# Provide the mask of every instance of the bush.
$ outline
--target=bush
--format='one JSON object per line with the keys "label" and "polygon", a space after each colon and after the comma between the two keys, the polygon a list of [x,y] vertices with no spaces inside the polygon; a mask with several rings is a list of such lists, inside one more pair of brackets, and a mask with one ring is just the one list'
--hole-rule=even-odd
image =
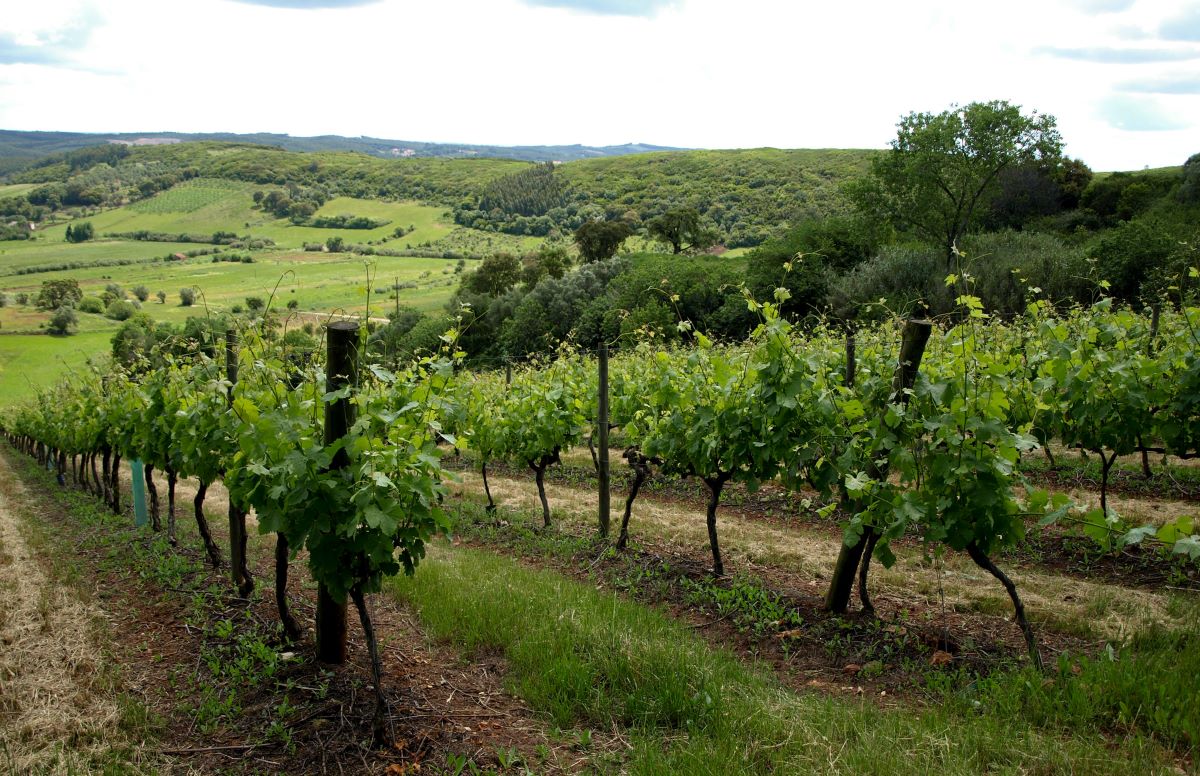
{"label": "bush", "polygon": [[1040,289],[1039,297],[1047,299],[1059,306],[1088,302],[1095,290],[1095,284],[1088,279],[1089,269],[1085,253],[1081,248],[1070,245],[1055,235],[1024,232],[1003,231],[969,236],[963,241],[964,266],[975,279],[973,294],[981,298],[986,310],[1015,315],[1024,311],[1030,289]]}
{"label": "bush", "polygon": [[132,303],[126,300],[117,300],[110,303],[104,313],[107,318],[119,321],[125,321],[132,317],[135,313],[136,309]]}
{"label": "bush", "polygon": [[83,297],[78,306],[79,311],[91,314],[104,314],[106,306],[100,298],[93,296]]}
{"label": "bush", "polygon": [[70,329],[77,325],[77,315],[73,308],[66,306],[62,306],[57,309],[51,317],[47,325],[47,329],[50,333],[55,334],[65,335],[70,333]]}
{"label": "bush", "polygon": [[145,302],[149,298],[150,292],[148,288],[144,285],[138,285],[133,288],[132,292],[139,302]]}
{"label": "bush", "polygon": [[931,314],[944,314],[953,309],[954,294],[947,289],[944,280],[948,273],[944,254],[936,249],[922,246],[894,245],[883,248],[877,256],[848,274],[831,280],[828,298],[835,316],[848,319],[877,317],[885,312],[878,304],[898,315],[919,314],[923,306]]}
{"label": "bush", "polygon": [[1200,153],[1191,156],[1184,164],[1181,176],[1182,181],[1177,193],[1178,199],[1184,203],[1200,203]]}
{"label": "bush", "polygon": [[1176,248],[1176,242],[1157,224],[1138,220],[1123,223],[1102,235],[1091,248],[1091,253],[1097,261],[1097,271],[1100,277],[1109,281],[1111,295],[1118,299],[1132,301],[1140,294],[1144,280],[1163,271]]}
{"label": "bush", "polygon": [[156,292],[156,296],[158,299],[160,304],[165,304],[165,300],[167,295],[165,291],[161,290]]}
{"label": "bush", "polygon": [[188,307],[194,305],[196,294],[195,289],[188,287],[186,287],[181,289],[179,293],[181,306]]}
{"label": "bush", "polygon": [[93,239],[94,235],[94,226],[89,222],[83,222],[76,225],[68,225],[65,236],[66,242],[79,243]]}

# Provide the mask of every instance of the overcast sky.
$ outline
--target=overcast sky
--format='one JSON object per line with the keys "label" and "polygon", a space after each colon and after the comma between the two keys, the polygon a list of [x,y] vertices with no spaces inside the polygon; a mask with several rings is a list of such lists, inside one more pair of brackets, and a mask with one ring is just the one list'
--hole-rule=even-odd
{"label": "overcast sky", "polygon": [[935,0],[811,2],[796,0],[368,0],[6,0],[0,19],[0,129],[83,131],[265,131],[302,135],[331,134],[490,144],[643,143],[691,147],[885,147],[902,113],[945,110],[953,103],[1001,99],[1056,117],[1069,152],[1099,171],[1175,165],[1200,150],[1200,0]]}

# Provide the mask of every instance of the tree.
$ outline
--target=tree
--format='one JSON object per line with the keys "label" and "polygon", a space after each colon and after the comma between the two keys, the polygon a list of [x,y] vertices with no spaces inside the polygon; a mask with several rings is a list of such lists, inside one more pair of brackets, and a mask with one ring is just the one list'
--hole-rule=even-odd
{"label": "tree", "polygon": [[555,278],[561,278],[571,266],[571,258],[566,248],[559,245],[544,243],[537,252],[525,255],[522,259],[523,266],[521,276],[521,280],[527,288],[533,288],[546,277]]}
{"label": "tree", "polygon": [[1180,201],[1185,203],[1200,202],[1200,153],[1190,156],[1183,166],[1182,174],[1182,182],[1177,194]]}
{"label": "tree", "polygon": [[43,282],[35,303],[38,308],[46,310],[54,310],[63,306],[76,307],[83,297],[83,293],[75,279],[66,279],[48,280]]}
{"label": "tree", "polygon": [[575,230],[574,238],[584,262],[593,262],[607,260],[615,255],[624,241],[633,234],[633,230],[625,220],[610,221],[587,221]]}
{"label": "tree", "polygon": [[[164,343],[176,333],[173,327],[166,323],[157,324],[147,313],[137,313],[124,322],[112,339],[112,353],[114,360],[126,366],[134,366],[139,360],[152,358],[154,346]],[[161,359],[160,355],[150,366],[158,366]]]}
{"label": "tree", "polygon": [[76,225],[68,225],[65,236],[66,242],[79,243],[93,239],[94,235],[94,228],[90,222],[83,222]]}
{"label": "tree", "polygon": [[52,334],[65,335],[70,333],[70,329],[77,325],[77,316],[75,311],[72,307],[66,306],[61,306],[55,311],[47,325],[47,330]]}
{"label": "tree", "polygon": [[851,199],[866,216],[890,219],[894,224],[938,245],[951,263],[957,242],[971,227],[975,216],[996,192],[1001,173],[1014,166],[1042,162],[1055,165],[1061,156],[1062,142],[1053,116],[1021,113],[1020,107],[1001,100],[953,107],[939,114],[911,113],[901,119],[890,150],[872,159],[870,177],[849,188]]}
{"label": "tree", "polygon": [[257,313],[265,308],[265,301],[260,297],[252,296],[245,299],[247,309],[252,313]]}
{"label": "tree", "polygon": [[146,302],[149,297],[150,293],[149,289],[144,285],[137,285],[132,290],[135,297],[141,302]]}
{"label": "tree", "polygon": [[647,222],[647,231],[651,238],[670,245],[674,254],[678,255],[686,251],[691,252],[701,251],[710,247],[718,241],[719,235],[715,230],[705,226],[699,212],[691,207],[680,207],[671,209]]}
{"label": "tree", "polygon": [[500,253],[484,258],[478,269],[462,278],[462,287],[469,292],[495,297],[506,292],[520,282],[522,269],[520,260],[508,253]]}
{"label": "tree", "polygon": [[161,304],[165,304],[165,300],[167,295],[165,291],[160,290],[156,292],[156,296]]}
{"label": "tree", "polygon": [[194,288],[189,287],[185,287],[180,289],[179,293],[181,302],[181,306],[187,307],[194,305],[196,293]]}
{"label": "tree", "polygon": [[107,307],[105,311],[105,316],[113,320],[122,321],[128,320],[136,313],[136,309],[133,304],[126,300],[113,300]]}

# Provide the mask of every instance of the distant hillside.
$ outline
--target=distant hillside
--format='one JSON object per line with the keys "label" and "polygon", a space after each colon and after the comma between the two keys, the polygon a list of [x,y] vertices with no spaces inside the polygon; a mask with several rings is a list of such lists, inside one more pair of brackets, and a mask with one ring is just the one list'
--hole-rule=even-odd
{"label": "distant hillside", "polygon": [[614,146],[554,145],[507,146],[424,142],[366,137],[353,138],[334,135],[303,137],[269,133],[182,133],[170,132],[114,133],[35,132],[0,130],[0,173],[21,168],[30,160],[85,147],[115,142],[137,146],[166,144],[193,141],[214,141],[263,145],[301,152],[353,151],[383,158],[430,157],[447,158],[484,157],[536,161],[567,161],[682,149],[635,143]]}
{"label": "distant hillside", "polygon": [[570,162],[553,168],[527,168],[491,181],[469,201],[460,205],[454,216],[463,226],[536,236],[573,230],[584,222],[598,218],[630,218],[645,221],[673,208],[686,206],[695,209],[719,230],[723,244],[731,248],[751,246],[781,235],[801,220],[841,214],[848,208],[842,194],[844,182],[865,173],[872,152],[863,150],[762,149],[656,153]]}
{"label": "distant hillside", "polygon": [[[207,141],[158,144],[92,146],[43,158],[8,176],[11,183],[36,184],[27,196],[32,205],[52,207],[113,207],[140,200],[195,177],[246,182],[264,189],[287,189],[285,201],[302,218],[306,200],[316,204],[338,196],[393,200],[415,200],[451,207],[458,225],[522,236],[566,235],[588,219],[630,217],[646,221],[673,207],[692,206],[720,231],[721,241],[728,247],[751,246],[781,235],[801,220],[839,214],[848,209],[841,192],[845,182],[864,173],[873,152],[862,150],[787,150],[771,149],[659,152],[565,162],[559,165],[536,167],[532,162],[486,158],[382,158],[351,152],[295,152],[256,144]],[[288,209],[272,207],[282,217]]]}
{"label": "distant hillside", "polygon": [[784,232],[798,221],[843,213],[849,209],[842,195],[842,184],[866,173],[873,151],[853,149],[763,149],[703,151],[580,161],[560,167],[561,174],[571,186],[586,193],[587,200],[610,211],[633,210],[643,219],[656,216],[671,207],[686,205],[696,208],[721,230],[729,247],[755,245]]}

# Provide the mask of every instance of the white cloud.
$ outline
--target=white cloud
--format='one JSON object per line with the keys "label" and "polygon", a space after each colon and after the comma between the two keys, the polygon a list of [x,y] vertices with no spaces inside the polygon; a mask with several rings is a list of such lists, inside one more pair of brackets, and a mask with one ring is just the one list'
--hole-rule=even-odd
{"label": "white cloud", "polygon": [[[692,147],[883,147],[894,135],[897,118],[910,111],[939,111],[958,101],[1004,99],[1057,116],[1070,153],[1101,169],[1177,164],[1196,150],[1184,133],[1160,132],[1150,147],[1132,133],[1115,129],[1097,106],[1122,107],[1108,100],[1120,83],[1152,83],[1178,70],[1169,63],[1109,64],[1031,56],[1037,50],[1123,49],[1121,29],[1154,29],[1180,14],[1185,5],[1171,2],[1098,14],[1068,1],[1016,0],[999,7],[935,0],[860,5],[806,4],[766,0],[623,3],[622,8],[655,10],[631,15],[580,13],[578,7],[610,0],[452,0],[422,3],[387,0],[365,4],[332,0],[205,0],[169,5],[151,0],[108,0],[84,40],[59,46],[65,63],[0,64],[0,128],[108,131],[265,131],[505,144],[645,142]],[[18,4],[0,20],[0,42],[28,28],[46,40],[69,27],[83,5],[59,0]],[[1140,40],[1136,49],[1156,52],[1184,50],[1188,44]],[[1189,124],[1200,120],[1182,100],[1169,105]],[[1141,107],[1125,102],[1134,122]]]}

